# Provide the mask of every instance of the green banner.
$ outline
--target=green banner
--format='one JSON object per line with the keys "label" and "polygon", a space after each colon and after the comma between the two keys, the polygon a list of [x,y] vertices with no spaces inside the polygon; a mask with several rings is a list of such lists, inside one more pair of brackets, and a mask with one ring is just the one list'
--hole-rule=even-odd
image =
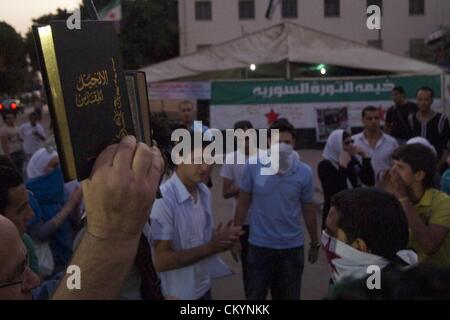
{"label": "green banner", "polygon": [[213,82],[212,89],[211,105],[226,105],[241,104],[245,105],[260,104],[303,103],[323,102],[380,101],[387,101],[391,100],[391,91],[396,86],[401,86],[405,89],[408,99],[415,99],[417,89],[423,86],[431,87],[435,93],[435,98],[439,99],[441,96],[441,80],[440,76],[414,76],[404,77],[392,76],[390,77],[383,77],[358,79],[322,80],[276,81],[253,81]]}

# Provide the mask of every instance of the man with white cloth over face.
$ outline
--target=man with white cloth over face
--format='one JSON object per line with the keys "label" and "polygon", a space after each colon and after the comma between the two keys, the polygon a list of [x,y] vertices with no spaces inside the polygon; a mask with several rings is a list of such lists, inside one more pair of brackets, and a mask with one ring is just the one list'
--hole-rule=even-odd
{"label": "man with white cloth over face", "polygon": [[[250,224],[249,245],[247,260],[247,271],[248,281],[247,294],[249,300],[261,300],[266,299],[269,289],[273,300],[300,300],[301,280],[304,264],[304,228],[301,215],[312,240],[309,245],[308,256],[309,263],[315,263],[320,245],[318,241],[316,216],[317,210],[313,200],[313,176],[311,168],[299,160],[294,154],[293,147],[295,143],[295,128],[285,119],[280,119],[271,125],[270,130],[279,130],[279,170],[271,175],[262,175],[263,170],[272,164],[265,165],[260,157],[256,164],[249,163],[245,168],[241,182],[235,216],[235,224],[239,226],[245,223],[247,214],[250,215],[249,226]],[[235,256],[240,252],[238,244],[233,251]],[[278,142],[268,140],[271,145]]]}
{"label": "man with white cloth over face", "polygon": [[329,297],[332,298],[339,294],[340,290],[345,290],[347,284],[356,279],[362,279],[374,273],[388,267],[401,268],[418,263],[418,256],[411,250],[407,250],[409,233],[407,218],[400,203],[393,195],[376,188],[361,188],[342,191],[332,197],[331,208],[326,221],[326,228],[323,232],[321,242],[330,267],[333,284],[330,288]]}

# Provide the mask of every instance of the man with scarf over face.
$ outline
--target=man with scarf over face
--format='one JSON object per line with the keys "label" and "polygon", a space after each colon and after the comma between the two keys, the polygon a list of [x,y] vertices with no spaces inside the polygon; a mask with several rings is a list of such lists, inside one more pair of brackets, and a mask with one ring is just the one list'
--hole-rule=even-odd
{"label": "man with scarf over face", "polygon": [[408,223],[404,212],[400,203],[393,195],[375,188],[363,188],[343,191],[335,195],[331,201],[331,207],[326,222],[326,228],[322,235],[322,245],[331,269],[331,277],[334,284],[329,292],[332,298],[345,284],[347,280],[361,279],[370,274],[374,266],[380,270],[390,266],[402,266],[417,263],[417,255],[410,250],[406,250],[408,243]]}
{"label": "man with scarf over face", "polygon": [[[304,228],[301,215],[312,240],[308,248],[308,259],[311,264],[316,262],[320,246],[317,234],[317,209],[313,200],[313,176],[311,168],[296,157],[293,148],[295,144],[295,128],[285,119],[280,119],[271,125],[270,130],[279,130],[279,170],[272,175],[264,175],[260,173],[265,166],[259,158],[257,164],[249,164],[245,167],[243,176],[241,180],[235,216],[235,224],[241,226],[246,220],[247,214],[250,215],[249,223],[250,227],[248,252],[247,257],[247,299],[252,300],[265,300],[269,289],[273,300],[300,300],[301,280],[304,263]],[[233,252],[235,257],[239,251],[239,242]],[[278,142],[268,140],[271,145]]]}

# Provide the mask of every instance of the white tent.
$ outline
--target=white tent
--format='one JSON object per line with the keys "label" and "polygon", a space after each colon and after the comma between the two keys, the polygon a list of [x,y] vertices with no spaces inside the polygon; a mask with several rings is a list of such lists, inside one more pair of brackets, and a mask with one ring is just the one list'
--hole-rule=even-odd
{"label": "white tent", "polygon": [[206,72],[216,71],[240,68],[246,68],[251,64],[264,64],[280,62],[284,60],[299,63],[324,64],[361,69],[410,75],[419,74],[424,75],[443,74],[443,70],[438,66],[410,58],[390,53],[349,40],[315,30],[292,23],[283,23],[271,27],[197,52],[143,68],[148,82],[158,82],[193,76]]}

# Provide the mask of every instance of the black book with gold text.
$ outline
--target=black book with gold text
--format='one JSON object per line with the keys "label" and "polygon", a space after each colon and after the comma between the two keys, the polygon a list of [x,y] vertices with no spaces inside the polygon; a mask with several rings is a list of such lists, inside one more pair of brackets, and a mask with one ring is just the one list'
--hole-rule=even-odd
{"label": "black book with gold text", "polygon": [[135,134],[120,50],[116,33],[112,22],[98,21],[81,21],[81,29],[68,29],[65,21],[55,21],[47,25],[33,27],[36,46],[49,104],[49,108],[59,154],[64,174],[66,180],[77,179],[81,181],[88,177],[96,158],[103,149],[110,144],[117,143],[123,136]]}

